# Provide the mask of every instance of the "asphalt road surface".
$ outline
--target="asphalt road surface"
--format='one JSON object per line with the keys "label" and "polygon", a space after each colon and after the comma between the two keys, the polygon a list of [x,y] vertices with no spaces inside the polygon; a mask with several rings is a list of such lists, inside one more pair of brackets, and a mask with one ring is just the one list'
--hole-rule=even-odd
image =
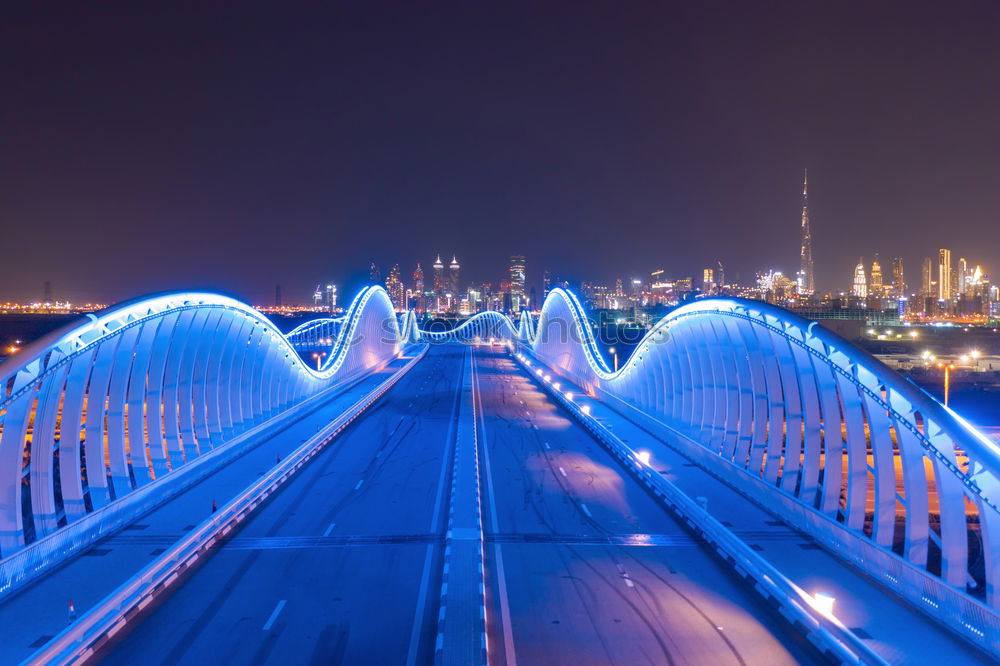
{"label": "asphalt road surface", "polygon": [[462,377],[476,362],[480,444],[480,478],[486,538],[488,652],[491,664],[810,664],[817,656],[729,568],[655,501],[587,432],[558,409],[502,351],[488,347],[436,346],[360,420],[349,428],[267,502],[169,595],[161,599],[98,657],[107,664],[233,663],[422,664],[433,662],[450,474]]}
{"label": "asphalt road surface", "polygon": [[818,656],[743,583],[727,565],[687,531],[580,426],[557,408],[507,355],[478,348],[475,354],[482,419],[481,444],[485,449],[484,501],[487,554],[489,649],[492,662],[512,664],[769,664],[813,663]]}
{"label": "asphalt road surface", "polygon": [[391,664],[426,663],[432,660],[445,517],[442,512],[457,405],[467,347],[436,347],[375,405],[280,490],[173,593],[161,601],[123,638],[99,655],[102,664],[228,663],[233,664]]}

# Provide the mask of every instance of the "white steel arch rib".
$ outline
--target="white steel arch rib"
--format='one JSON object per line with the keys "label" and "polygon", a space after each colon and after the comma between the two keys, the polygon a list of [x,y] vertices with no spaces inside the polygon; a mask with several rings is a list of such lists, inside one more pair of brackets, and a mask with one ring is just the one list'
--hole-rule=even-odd
{"label": "white steel arch rib", "polygon": [[327,346],[332,346],[332,341],[336,339],[345,320],[344,316],[336,318],[321,318],[308,321],[296,327],[284,336],[295,349],[302,349],[322,346],[327,339],[331,341]]}
{"label": "white steel arch rib", "polygon": [[[518,329],[507,315],[496,311],[486,311],[475,314],[454,328],[446,330],[437,330],[433,328],[419,330],[419,335],[421,339],[432,342],[450,342],[495,339],[514,340],[518,338]],[[525,314],[524,319],[531,316]]]}
{"label": "white steel arch rib", "polygon": [[289,340],[267,319],[251,307],[228,297],[203,293],[173,293],[131,301],[101,312],[39,340],[0,366],[0,555],[5,557],[25,546],[26,537],[40,538],[188,462],[242,432],[338,381],[356,376],[394,357],[405,343],[386,291],[370,286],[359,293],[339,323],[334,345],[318,372],[303,362]]}
{"label": "white steel arch rib", "polygon": [[[409,310],[397,314],[397,323],[401,338],[408,342],[422,341],[435,343],[456,342],[469,342],[490,339],[528,341],[534,330],[529,312],[522,313],[518,325],[506,314],[495,311],[485,311],[474,314],[454,328],[445,328],[446,324],[442,322],[439,328],[433,321],[421,329],[415,311]],[[320,318],[308,321],[292,329],[286,336],[290,344],[298,350],[329,347],[336,340],[345,317],[333,318]]]}
{"label": "white steel arch rib", "polygon": [[[714,468],[750,488],[764,488],[764,502],[779,515],[797,516],[797,525],[831,537],[855,552],[844,555],[871,569],[888,562],[861,562],[873,553],[903,561],[964,595],[982,599],[995,608],[1000,600],[1000,448],[948,408],[873,357],[818,325],[783,309],[759,302],[724,298],[703,299],[674,310],[652,328],[616,373],[610,369],[599,351],[582,308],[573,293],[557,288],[547,297],[528,348],[541,362],[619,407],[661,423],[711,454]],[[969,543],[979,540],[982,552],[971,562]]]}

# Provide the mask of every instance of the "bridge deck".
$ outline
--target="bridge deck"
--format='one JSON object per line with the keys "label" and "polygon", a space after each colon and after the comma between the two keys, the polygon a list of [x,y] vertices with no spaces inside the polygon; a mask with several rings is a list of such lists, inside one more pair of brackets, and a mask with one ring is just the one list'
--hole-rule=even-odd
{"label": "bridge deck", "polygon": [[498,618],[492,623],[490,653],[499,656],[494,663],[637,663],[788,664],[816,662],[817,654],[798,639],[729,568],[635,481],[585,429],[562,412],[506,355],[478,353],[491,493],[488,539],[492,541],[486,561]]}
{"label": "bridge deck", "polygon": [[[347,663],[431,663],[438,629],[451,478],[455,465],[456,420],[472,393],[460,390],[469,373],[462,360],[468,347],[436,347],[365,416],[291,481],[161,605],[101,657],[106,664],[129,663],[140,653],[152,663],[174,663],[206,654],[224,654],[234,663],[278,660]],[[487,544],[487,623],[491,663],[542,663],[549,661],[592,663],[661,663],[668,657],[692,662],[739,663],[739,658],[765,658],[777,664],[814,661],[815,657],[722,563],[678,524],[577,425],[553,409],[501,353],[476,351],[480,408],[480,470]],[[625,542],[645,534],[656,534],[660,544],[639,549]],[[519,399],[525,399],[537,417],[520,414]]]}
{"label": "bridge deck", "polygon": [[[147,609],[99,655],[103,663],[179,663],[225,654],[227,663],[432,663],[438,628],[449,506],[459,416],[477,399],[478,467],[485,537],[486,623],[489,663],[811,663],[819,656],[717,556],[677,520],[504,353],[490,347],[438,346],[362,417],[319,454],[164,598]],[[955,637],[767,514],[607,407],[590,400],[594,414],[632,447],[651,450],[653,464],[689,495],[706,497],[709,511],[808,592],[825,591],[837,597],[835,614],[891,662],[972,662],[979,657]],[[0,626],[4,626],[3,663],[23,660],[34,643],[66,626],[65,602],[72,597],[81,613],[208,513],[213,497],[221,504],[346,405],[346,395],[273,438],[219,473],[0,606]],[[469,357],[478,371],[469,391]]]}
{"label": "bridge deck", "polygon": [[[809,593],[823,592],[835,598],[834,615],[863,639],[883,658],[890,663],[935,664],[946,658],[954,663],[978,663],[986,657],[955,635],[826,551],[807,535],[795,530],[750,502],[735,490],[717,480],[674,449],[661,443],[647,432],[599,401],[586,398],[579,388],[559,377],[562,391],[574,391],[592,409],[590,413],[635,451],[646,449],[651,452],[650,464],[690,497],[706,499],[709,513],[728,527],[789,579]],[[550,402],[544,406],[538,418],[552,418],[559,412]],[[914,650],[914,636],[919,636],[920,650]],[[685,445],[674,442],[681,449]]]}
{"label": "bridge deck", "polygon": [[144,516],[125,530],[98,542],[91,548],[0,603],[0,624],[3,628],[0,653],[0,664],[19,663],[64,628],[68,620],[68,603],[72,599],[77,613],[81,614],[97,603],[194,527],[210,515],[213,499],[219,508],[273,466],[279,455],[284,457],[320,428],[397,370],[405,361],[400,360],[339,393],[302,420],[292,423],[279,434],[268,438],[246,453]]}

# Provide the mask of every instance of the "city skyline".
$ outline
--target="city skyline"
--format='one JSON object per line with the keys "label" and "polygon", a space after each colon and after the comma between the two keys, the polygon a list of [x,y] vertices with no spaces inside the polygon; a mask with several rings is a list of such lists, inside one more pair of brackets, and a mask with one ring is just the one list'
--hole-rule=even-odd
{"label": "city skyline", "polygon": [[[875,265],[879,265],[880,251],[862,251],[860,262],[852,265],[850,277],[827,285],[815,280],[815,257],[808,197],[808,168],[803,170],[799,228],[798,271],[787,270],[793,263],[791,259],[767,264],[760,263],[750,269],[750,273],[730,269],[730,284],[751,286],[763,279],[770,280],[768,274],[783,275],[794,281],[797,294],[818,296],[858,295],[859,270],[865,263],[864,276],[869,272],[864,256],[874,257]],[[328,308],[331,302],[336,303],[336,295],[329,293],[331,289],[355,288],[362,283],[383,285],[402,302],[406,301],[405,295],[416,281],[398,261],[390,261],[384,264],[386,271],[382,272],[380,262],[373,260],[367,267],[366,277],[362,277],[363,271],[357,266],[342,266],[318,283],[310,300],[308,290],[301,285],[283,285],[278,283],[273,286],[274,304],[305,305],[311,301],[314,307]],[[949,300],[967,274],[984,266],[983,276],[988,278],[990,262],[977,259],[965,262],[971,267],[958,271],[951,266],[951,249],[940,249],[933,252],[937,258],[927,256],[929,251],[922,251],[919,262],[888,252],[892,263],[887,265],[889,284],[896,285],[896,296],[930,294],[924,274],[919,280],[908,273],[900,290],[897,273],[903,272],[903,266],[923,266],[929,259],[933,263],[931,279],[938,299]],[[445,265],[438,251],[434,263],[427,262],[435,276],[430,284],[435,292],[464,292],[467,286],[483,284],[500,285],[511,278],[509,265],[497,271],[488,271],[474,265],[472,278],[459,284],[458,252],[451,252],[452,260]],[[689,270],[664,268],[664,264],[650,264],[654,269],[644,266],[632,266],[616,271],[584,269],[562,272],[563,280],[578,283],[595,282],[595,275],[615,276],[596,280],[610,285],[617,279],[642,279],[651,271],[666,272],[675,278],[696,280],[699,274],[714,272],[714,267]],[[72,299],[55,290],[50,279],[41,284],[42,297],[5,298],[7,304],[86,302],[114,302],[114,299]],[[558,273],[542,262],[535,272],[521,272],[524,296],[533,290],[547,294],[547,276]],[[698,263],[703,266],[740,264],[731,260],[705,258]],[[826,247],[822,244],[818,245],[821,268],[825,265]],[[394,268],[396,280],[392,289],[385,279]],[[774,232],[780,236],[789,230],[774,225]],[[744,265],[753,262],[754,258],[742,257]],[[437,270],[449,273],[447,277],[437,277]],[[946,273],[952,277],[945,283],[940,277]],[[697,265],[689,258],[683,265]],[[240,288],[232,293],[242,296]],[[417,260],[416,267],[421,267],[422,262]],[[956,261],[967,261],[963,256]],[[451,246],[462,244],[451,242]]]}

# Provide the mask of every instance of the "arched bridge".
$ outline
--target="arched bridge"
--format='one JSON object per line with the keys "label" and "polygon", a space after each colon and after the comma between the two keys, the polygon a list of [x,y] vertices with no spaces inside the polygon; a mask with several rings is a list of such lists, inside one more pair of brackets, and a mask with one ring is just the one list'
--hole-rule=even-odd
{"label": "arched bridge", "polygon": [[[1000,448],[951,410],[856,346],[788,311],[755,301],[712,297],[681,306],[655,324],[617,371],[609,367],[578,298],[564,288],[551,291],[537,316],[482,312],[447,330],[394,310],[384,289],[369,286],[340,317],[313,320],[283,335],[260,313],[230,298],[200,293],[168,294],[124,303],[39,340],[0,366],[0,618],[14,633],[44,637],[9,653],[56,664],[116,655],[107,638],[125,624],[149,623],[151,636],[183,636],[170,600],[151,616],[134,613],[170,588],[183,568],[218,549],[297,558],[286,582],[246,559],[247,585],[279,585],[267,611],[238,608],[270,633],[289,612],[289,651],[309,643],[308,624],[335,596],[361,615],[375,584],[388,601],[364,624],[395,629],[364,648],[344,647],[346,657],[408,663],[539,662],[551,656],[538,645],[561,646],[581,660],[603,649],[612,660],[697,658],[745,663],[763,641],[789,660],[825,658],[844,663],[880,663],[909,653],[912,631],[940,653],[1000,657]],[[75,618],[21,617],[17,603],[45,606],[87,566],[69,558],[101,540],[100,552],[156,543],[164,547],[135,555],[135,570],[109,571],[106,589]],[[789,571],[788,556],[750,543],[778,525],[794,529],[776,543],[803,547],[792,559],[822,569],[844,597],[843,615],[804,587],[815,578]],[[818,652],[806,658],[748,613],[730,625],[712,618],[755,607],[743,594],[762,595]],[[220,608],[231,587],[210,592],[231,577],[193,573],[192,588],[220,595],[196,602]],[[358,571],[331,592],[316,578],[292,584],[312,568]],[[190,518],[181,487],[211,498],[211,514]],[[184,515],[184,536],[151,536],[171,510]],[[362,545],[365,558],[331,568],[323,553]],[[566,580],[589,590],[585,613],[563,607],[574,604]],[[667,560],[688,576],[683,604],[665,566]],[[269,527],[226,541],[241,522],[269,521]],[[690,654],[670,618],[682,618],[698,649]],[[142,517],[150,536],[130,538],[117,533]],[[293,598],[314,588],[324,601],[313,607]],[[259,639],[241,633],[232,654]],[[228,631],[212,631],[197,641],[227,640]],[[60,585],[35,585],[44,575],[59,579]],[[752,585],[732,584],[731,568]],[[278,488],[297,484],[302,492],[278,494]],[[303,534],[283,534],[303,520]],[[368,581],[352,598],[354,579]],[[537,620],[560,616],[567,626]],[[439,579],[440,599],[428,588]]]}
{"label": "arched bridge", "polygon": [[28,347],[0,367],[0,552],[5,557],[25,545],[163,476],[333,383],[370,369],[394,356],[404,342],[397,329],[390,301],[382,288],[367,288],[357,296],[341,322],[347,328],[318,372],[305,364],[288,341],[267,318],[241,302],[213,294],[189,293],[169,294],[125,303],[57,332]]}

